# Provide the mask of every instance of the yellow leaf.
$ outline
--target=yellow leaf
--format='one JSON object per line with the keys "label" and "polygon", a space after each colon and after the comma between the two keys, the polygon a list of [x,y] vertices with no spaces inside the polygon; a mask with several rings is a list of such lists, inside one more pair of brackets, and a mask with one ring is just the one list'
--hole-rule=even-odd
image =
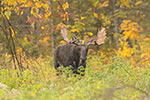
{"label": "yellow leaf", "polygon": [[69,8],[69,5],[67,1],[66,4],[66,8]]}
{"label": "yellow leaf", "polygon": [[28,64],[31,64],[30,60],[29,62],[28,60]]}
{"label": "yellow leaf", "polygon": [[67,18],[63,18],[63,21],[67,20],[65,19]]}
{"label": "yellow leaf", "polygon": [[98,18],[98,14],[94,12],[94,17]]}
{"label": "yellow leaf", "polygon": [[86,43],[84,42],[86,41],[82,40],[82,44]]}
{"label": "yellow leaf", "polygon": [[82,22],[81,25],[85,26],[84,22],[83,24]]}
{"label": "yellow leaf", "polygon": [[30,13],[33,14],[33,10],[34,8],[32,6]]}
{"label": "yellow leaf", "polygon": [[47,58],[49,58],[51,57],[47,55]]}
{"label": "yellow leaf", "polygon": [[12,38],[15,34],[15,33],[11,26],[10,27],[10,28],[12,32]]}
{"label": "yellow leaf", "polygon": [[129,6],[130,2],[129,1],[125,1],[124,4],[127,8],[130,8],[130,4]]}
{"label": "yellow leaf", "polygon": [[38,84],[37,87],[38,90],[41,86],[41,84]]}
{"label": "yellow leaf", "polygon": [[69,18],[67,16],[67,21],[69,21]]}
{"label": "yellow leaf", "polygon": [[27,41],[27,37],[25,35],[24,40],[25,41]]}
{"label": "yellow leaf", "polygon": [[35,22],[31,23],[32,28],[34,28],[34,23]]}
{"label": "yellow leaf", "polygon": [[44,19],[48,19],[48,15],[43,16],[46,18]]}
{"label": "yellow leaf", "polygon": [[112,21],[108,20],[108,24],[111,24],[111,22]]}
{"label": "yellow leaf", "polygon": [[43,40],[39,40],[40,43],[43,43]]}
{"label": "yellow leaf", "polygon": [[45,9],[49,9],[49,5],[48,4],[44,4],[43,7]]}
{"label": "yellow leaf", "polygon": [[93,8],[89,8],[88,11],[91,11],[92,9]]}
{"label": "yellow leaf", "polygon": [[62,7],[65,11],[68,7],[69,9],[69,5],[67,1],[66,4],[63,4]]}
{"label": "yellow leaf", "polygon": [[44,29],[44,26],[42,26],[41,29]]}
{"label": "yellow leaf", "polygon": [[32,91],[31,96],[35,96],[36,95],[34,91],[33,93]]}
{"label": "yellow leaf", "polygon": [[143,40],[147,41],[150,41],[150,38],[148,37]]}
{"label": "yellow leaf", "polygon": [[37,13],[33,12],[33,14],[32,15],[36,17],[37,17]]}
{"label": "yellow leaf", "polygon": [[148,57],[148,53],[144,54],[143,55],[142,53],[141,58],[147,58]]}
{"label": "yellow leaf", "polygon": [[79,32],[79,29],[72,29],[69,31],[74,32]]}
{"label": "yellow leaf", "polygon": [[99,8],[106,7],[110,6],[108,5],[109,1],[108,0],[106,1],[102,4],[99,6]]}
{"label": "yellow leaf", "polygon": [[91,32],[89,32],[88,35],[92,36],[94,34]]}
{"label": "yellow leaf", "polygon": [[39,9],[36,8],[36,13],[39,13]]}
{"label": "yellow leaf", "polygon": [[22,55],[22,48],[18,48],[20,49],[17,49],[17,54]]}
{"label": "yellow leaf", "polygon": [[37,8],[42,8],[40,7],[44,5],[44,4],[39,2],[35,2],[35,4]]}
{"label": "yellow leaf", "polygon": [[59,42],[62,44],[66,44],[67,42],[63,40]]}
{"label": "yellow leaf", "polygon": [[142,1],[139,1],[134,4],[137,5],[138,5],[142,3]]}
{"label": "yellow leaf", "polygon": [[100,13],[101,18],[104,19],[105,17],[106,16],[102,13],[101,15]]}
{"label": "yellow leaf", "polygon": [[81,20],[85,19],[85,17],[81,17]]}
{"label": "yellow leaf", "polygon": [[98,84],[96,88],[99,89],[100,87]]}
{"label": "yellow leaf", "polygon": [[21,13],[22,16],[23,12],[23,10]]}
{"label": "yellow leaf", "polygon": [[45,42],[51,38],[47,37],[49,36],[45,37],[43,41]]}
{"label": "yellow leaf", "polygon": [[76,21],[73,23],[77,24],[79,22]]}
{"label": "yellow leaf", "polygon": [[99,0],[95,1],[97,2],[94,2],[93,6],[94,5],[95,8],[99,2]]}

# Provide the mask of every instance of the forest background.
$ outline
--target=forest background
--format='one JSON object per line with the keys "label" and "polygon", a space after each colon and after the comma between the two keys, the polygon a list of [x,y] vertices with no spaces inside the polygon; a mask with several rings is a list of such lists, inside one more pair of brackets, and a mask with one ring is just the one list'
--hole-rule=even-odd
{"label": "forest background", "polygon": [[[112,98],[117,100],[128,99],[133,100],[137,99],[146,100],[150,97],[150,76],[149,72],[150,68],[150,26],[149,20],[150,20],[150,0],[0,0],[0,66],[0,83],[8,86],[4,87],[0,86],[0,98],[11,99],[21,98],[24,99],[42,99],[46,98],[61,99],[75,99],[96,99],[112,100]],[[65,74],[61,76],[56,76],[56,73],[53,67],[53,54],[56,48],[59,44],[63,44],[67,43],[64,41],[60,31],[62,25],[66,25],[69,32],[69,39],[73,33],[75,35],[80,39],[84,39],[86,41],[96,37],[98,30],[100,30],[102,26],[106,28],[107,37],[104,44],[100,46],[91,46],[88,53],[87,68],[85,77],[79,80],[77,77],[73,77],[66,78]],[[66,68],[66,73],[70,72]]]}

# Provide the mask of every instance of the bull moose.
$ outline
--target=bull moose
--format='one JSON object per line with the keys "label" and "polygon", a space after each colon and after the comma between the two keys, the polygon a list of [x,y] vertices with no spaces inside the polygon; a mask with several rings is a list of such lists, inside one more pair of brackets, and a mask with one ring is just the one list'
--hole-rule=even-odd
{"label": "bull moose", "polygon": [[[63,24],[61,31],[62,35],[64,39],[67,43],[68,44],[65,44],[57,46],[57,47],[54,54],[54,66],[56,70],[57,71],[58,71],[58,67],[61,66],[65,67],[70,66],[72,66],[73,73],[77,74],[81,74],[83,77],[84,75],[82,72],[82,74],[80,73],[81,71],[78,71],[79,66],[83,66],[84,67],[82,71],[83,73],[84,72],[86,67],[86,63],[88,48],[89,50],[89,45],[99,45],[103,44],[106,37],[106,35],[105,28],[102,27],[100,31],[98,31],[97,35],[97,39],[91,39],[90,41],[86,42],[83,40],[79,40],[76,36],[72,35],[72,37],[70,41],[68,37],[68,32],[66,27]],[[58,73],[57,75],[59,75]]]}

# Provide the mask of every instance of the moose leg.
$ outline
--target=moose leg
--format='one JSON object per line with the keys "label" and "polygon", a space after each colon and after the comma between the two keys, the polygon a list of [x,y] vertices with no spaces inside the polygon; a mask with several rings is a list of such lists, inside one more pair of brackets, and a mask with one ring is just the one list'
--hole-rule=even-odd
{"label": "moose leg", "polygon": [[80,66],[82,66],[78,68],[78,74],[80,74],[82,76],[86,75],[85,74],[86,62],[85,60],[82,60],[81,64],[82,63]]}
{"label": "moose leg", "polygon": [[56,73],[57,77],[58,76],[60,72],[59,73],[58,67],[60,66],[58,62],[56,61],[54,61],[54,66],[56,70],[57,75]]}
{"label": "moose leg", "polygon": [[77,74],[83,76],[85,75],[85,71],[86,65],[83,65],[82,69],[81,67],[79,68],[75,68],[73,69],[73,73],[77,75]]}
{"label": "moose leg", "polygon": [[83,66],[79,67],[76,74],[81,74],[79,75],[83,76],[85,75],[85,71],[86,65],[81,65]]}
{"label": "moose leg", "polygon": [[86,65],[84,63],[83,68],[82,70],[81,68],[81,76],[84,76],[85,75],[85,71]]}

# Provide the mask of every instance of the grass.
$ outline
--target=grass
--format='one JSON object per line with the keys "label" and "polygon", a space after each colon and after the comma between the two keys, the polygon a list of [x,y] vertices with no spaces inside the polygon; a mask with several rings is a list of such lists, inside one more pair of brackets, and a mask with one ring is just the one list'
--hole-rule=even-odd
{"label": "grass", "polygon": [[[34,64],[34,66],[37,70],[39,72],[34,72],[32,68],[23,72],[23,77],[22,79],[18,78],[16,74],[18,72],[14,70],[11,76],[8,70],[0,70],[1,74],[0,77],[1,83],[5,84],[9,87],[7,88],[0,87],[0,99],[5,100],[145,100],[150,99],[149,97],[150,87],[150,76],[149,69],[147,68],[142,68],[138,70],[136,70],[130,66],[130,65],[127,61],[129,60],[124,60],[119,57],[112,57],[106,65],[105,61],[99,56],[95,55],[93,56],[88,56],[86,72],[84,77],[79,77],[81,76],[74,77],[71,73],[71,76],[67,78],[65,72],[64,74],[60,76],[56,76],[56,74],[55,70],[53,66],[53,58],[50,58],[46,60],[42,59],[41,58],[37,59],[41,66]],[[15,88],[15,92],[11,90]]]}

